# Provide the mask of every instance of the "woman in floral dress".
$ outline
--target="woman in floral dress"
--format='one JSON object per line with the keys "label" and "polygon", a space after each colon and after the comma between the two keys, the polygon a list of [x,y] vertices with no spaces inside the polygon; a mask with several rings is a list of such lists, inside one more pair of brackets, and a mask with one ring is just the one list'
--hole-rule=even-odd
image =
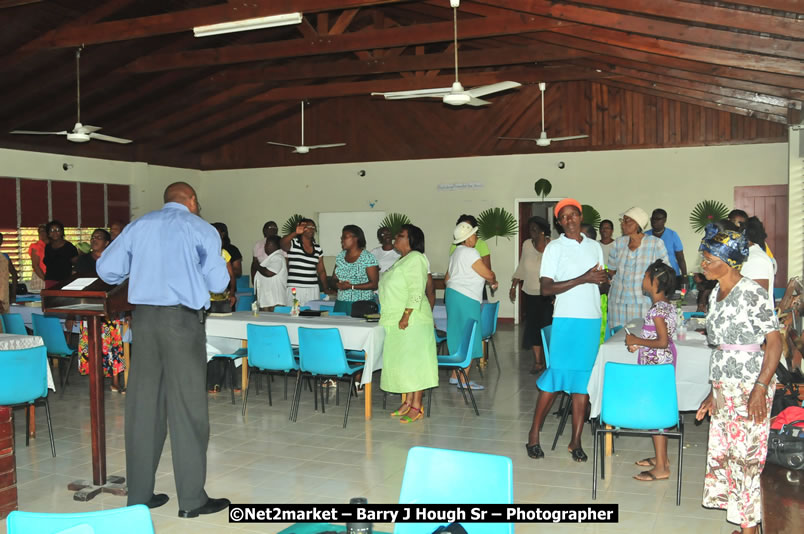
{"label": "woman in floral dress", "polygon": [[710,367],[711,393],[703,402],[696,415],[699,420],[711,414],[703,501],[703,507],[725,509],[728,521],[740,525],[742,534],[754,534],[761,517],[760,476],[765,464],[770,421],[769,416],[776,382],[775,373],[781,354],[781,339],[778,322],[770,306],[766,290],[749,278],[741,276],[740,269],[748,254],[748,245],[744,235],[730,230],[720,230],[710,223],[700,247],[703,254],[702,269],[706,278],[718,282],[710,297],[706,326],[708,343],[717,347],[713,352]]}

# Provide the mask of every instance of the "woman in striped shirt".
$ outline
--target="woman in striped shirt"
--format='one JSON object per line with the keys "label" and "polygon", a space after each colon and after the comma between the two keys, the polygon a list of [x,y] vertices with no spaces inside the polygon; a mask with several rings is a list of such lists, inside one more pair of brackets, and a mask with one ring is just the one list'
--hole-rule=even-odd
{"label": "woman in striped shirt", "polygon": [[319,299],[319,281],[324,292],[328,292],[328,285],[323,260],[323,251],[320,245],[314,241],[316,227],[315,222],[310,219],[302,219],[297,226],[295,231],[282,238],[280,247],[288,253],[288,277],[287,282],[288,302],[293,302],[292,289],[296,288],[296,298],[303,307],[308,301]]}

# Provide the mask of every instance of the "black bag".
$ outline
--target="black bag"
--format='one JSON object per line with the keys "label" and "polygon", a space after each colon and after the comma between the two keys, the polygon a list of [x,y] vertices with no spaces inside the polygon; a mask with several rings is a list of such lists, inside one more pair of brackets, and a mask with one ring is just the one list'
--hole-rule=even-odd
{"label": "black bag", "polygon": [[788,469],[799,470],[804,470],[804,428],[796,427],[796,424],[804,422],[804,420],[797,420],[783,426],[780,430],[771,429],[768,440],[768,447],[767,462],[775,464]]}
{"label": "black bag", "polygon": [[442,525],[431,534],[468,534],[466,530],[463,526],[456,522],[447,525]]}
{"label": "black bag", "polygon": [[783,389],[777,389],[774,394],[771,412],[771,417],[775,417],[785,409],[792,406],[800,406],[798,385],[785,382]]}
{"label": "black bag", "polygon": [[352,303],[351,313],[351,317],[362,318],[366,315],[371,314],[375,314],[379,312],[379,308],[376,302],[368,300],[364,300],[362,301],[357,301]]}

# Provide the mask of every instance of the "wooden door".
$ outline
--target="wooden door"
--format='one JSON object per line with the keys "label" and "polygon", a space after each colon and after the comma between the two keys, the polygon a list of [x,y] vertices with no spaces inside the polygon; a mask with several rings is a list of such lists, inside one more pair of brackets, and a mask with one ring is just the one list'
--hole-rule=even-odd
{"label": "wooden door", "polygon": [[754,186],[744,186],[734,187],[735,208],[744,210],[751,216],[756,216],[762,221],[768,237],[766,241],[772,252],[777,263],[777,272],[775,280],[775,287],[786,287],[788,279],[788,215],[789,211],[788,198],[788,185]]}

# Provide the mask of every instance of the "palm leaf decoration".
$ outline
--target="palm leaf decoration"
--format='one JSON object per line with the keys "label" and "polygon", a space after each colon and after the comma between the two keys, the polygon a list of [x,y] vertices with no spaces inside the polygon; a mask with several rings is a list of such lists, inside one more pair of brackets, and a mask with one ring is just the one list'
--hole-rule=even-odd
{"label": "palm leaf decoration", "polygon": [[697,204],[694,208],[690,216],[690,224],[696,233],[703,231],[707,224],[716,222],[727,218],[729,211],[728,207],[721,202],[712,200],[704,200]]}
{"label": "palm leaf decoration", "polygon": [[599,229],[599,225],[602,219],[601,215],[595,208],[590,205],[582,205],[582,212],[583,216],[582,223],[590,225],[597,230]]}
{"label": "palm leaf decoration", "polygon": [[378,228],[388,227],[391,231],[392,236],[396,236],[401,230],[402,225],[411,223],[410,218],[406,215],[398,213],[389,213],[381,222]]}
{"label": "palm leaf decoration", "polygon": [[301,220],[305,218],[303,215],[295,214],[289,217],[282,227],[282,235],[287,235],[294,232]]}
{"label": "palm leaf decoration", "polygon": [[550,193],[552,189],[552,185],[549,180],[542,178],[535,182],[534,187],[536,194],[542,197],[542,201]]}
{"label": "palm leaf decoration", "polygon": [[494,208],[485,210],[478,215],[478,236],[485,240],[492,238],[502,237],[509,238],[517,234],[518,226],[517,221],[512,214],[508,212],[503,208]]}

